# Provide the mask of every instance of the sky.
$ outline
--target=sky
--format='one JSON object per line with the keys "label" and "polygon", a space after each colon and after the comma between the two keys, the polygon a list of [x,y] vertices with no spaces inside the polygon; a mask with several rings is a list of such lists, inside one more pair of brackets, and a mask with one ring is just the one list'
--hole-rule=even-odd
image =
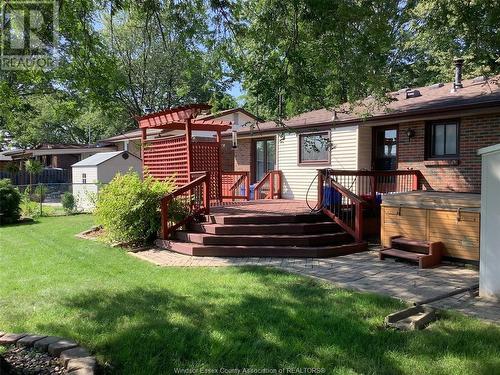
{"label": "sky", "polygon": [[243,104],[243,100],[241,97],[244,93],[241,83],[242,82],[235,82],[232,87],[228,90],[228,93],[231,94],[240,105]]}

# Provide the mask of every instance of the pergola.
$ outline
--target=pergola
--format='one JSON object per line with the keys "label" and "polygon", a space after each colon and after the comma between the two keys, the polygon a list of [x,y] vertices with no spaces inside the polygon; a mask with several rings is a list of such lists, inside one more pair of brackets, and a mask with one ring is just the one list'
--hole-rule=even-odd
{"label": "pergola", "polygon": [[[187,184],[196,177],[196,172],[210,172],[210,199],[221,200],[221,133],[231,128],[232,122],[226,121],[196,119],[202,112],[210,109],[211,105],[203,104],[194,104],[181,107],[174,108],[136,118],[142,133],[142,156],[144,173],[149,175],[156,179],[163,180],[174,177],[178,188]],[[184,134],[148,139],[148,129],[161,129],[184,132]],[[216,138],[212,141],[193,141],[192,131],[216,132]]]}

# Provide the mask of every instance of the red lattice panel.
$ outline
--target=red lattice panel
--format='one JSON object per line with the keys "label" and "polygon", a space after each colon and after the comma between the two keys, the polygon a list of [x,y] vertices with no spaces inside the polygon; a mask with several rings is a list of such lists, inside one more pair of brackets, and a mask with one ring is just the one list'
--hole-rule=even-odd
{"label": "red lattice panel", "polygon": [[206,171],[210,172],[210,199],[219,199],[219,174],[220,170],[219,153],[219,143],[215,142],[197,142],[192,144],[192,171]]}
{"label": "red lattice panel", "polygon": [[175,175],[175,180],[178,188],[188,183],[188,165],[187,160],[188,154],[187,149],[186,138],[183,134],[183,136],[153,140],[149,140],[145,142],[143,158],[144,173],[146,173],[146,168],[150,175],[159,180],[163,180],[171,177]]}

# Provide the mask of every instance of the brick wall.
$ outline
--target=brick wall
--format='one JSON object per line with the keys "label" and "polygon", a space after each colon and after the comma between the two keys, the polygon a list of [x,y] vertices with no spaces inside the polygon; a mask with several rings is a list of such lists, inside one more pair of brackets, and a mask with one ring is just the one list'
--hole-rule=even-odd
{"label": "brick wall", "polygon": [[[252,144],[252,139],[238,139],[238,147],[234,151],[234,171],[251,171],[251,166]],[[251,176],[251,181],[253,181],[253,176]]]}
{"label": "brick wall", "polygon": [[232,142],[227,140],[222,140],[221,143],[221,149],[222,167],[222,171],[234,171],[234,151],[232,147]]}
{"label": "brick wall", "polygon": [[[416,122],[401,124],[399,128],[398,159],[398,169],[404,169],[411,168],[420,170],[423,174],[429,187],[435,190],[479,193],[481,185],[481,157],[477,155],[477,150],[484,147],[500,143],[500,114],[465,117],[460,119],[459,134],[459,158],[455,161],[425,161],[425,122]],[[415,137],[409,140],[406,133],[409,128],[415,130]]]}

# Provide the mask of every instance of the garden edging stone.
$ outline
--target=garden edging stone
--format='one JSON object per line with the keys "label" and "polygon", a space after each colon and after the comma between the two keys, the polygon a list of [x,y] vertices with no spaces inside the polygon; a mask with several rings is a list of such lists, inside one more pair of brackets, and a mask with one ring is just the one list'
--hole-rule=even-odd
{"label": "garden edging stone", "polygon": [[2,331],[0,333],[0,345],[12,345],[28,347],[32,347],[38,350],[45,352],[54,357],[59,357],[59,360],[69,374],[78,375],[95,375],[97,364],[95,357],[90,355],[88,350],[80,346],[75,342],[71,340],[53,336],[46,336],[22,333],[24,334],[7,333]]}

